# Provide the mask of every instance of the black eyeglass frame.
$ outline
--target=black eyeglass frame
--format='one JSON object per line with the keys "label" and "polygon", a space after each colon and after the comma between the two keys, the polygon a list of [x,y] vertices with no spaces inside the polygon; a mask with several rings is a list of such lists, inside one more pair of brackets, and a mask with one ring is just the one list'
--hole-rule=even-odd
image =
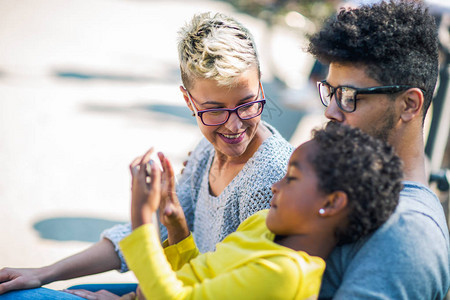
{"label": "black eyeglass frame", "polygon": [[[357,88],[350,86],[342,86],[334,87],[329,84],[326,80],[324,80],[317,82],[317,86],[319,94],[322,104],[326,107],[328,107],[333,96],[338,94],[335,92],[339,89],[345,88],[349,89],[354,90],[353,99],[354,105],[352,110],[345,109],[342,107],[341,100],[336,95],[336,102],[339,108],[344,111],[350,113],[356,110],[357,99],[356,98],[358,94],[393,94],[407,90],[411,88],[415,88],[414,86],[404,85],[380,86],[364,88]],[[327,86],[330,90],[329,101],[325,101],[320,88],[321,84]],[[424,93],[426,92],[422,89],[418,88]]]}
{"label": "black eyeglass frame", "polygon": [[[261,82],[259,82],[258,97],[261,90],[262,99],[249,102],[239,105],[232,109],[222,108],[212,109],[198,110],[193,98],[189,91],[185,87],[185,90],[193,107],[195,113],[200,119],[205,126],[219,126],[225,124],[229,119],[231,113],[235,112],[238,117],[242,120],[247,120],[252,119],[261,115],[263,111],[266,101],[264,91]],[[203,114],[212,111],[227,111],[228,115],[224,121],[220,123],[214,124],[206,124],[203,119]],[[259,113],[251,117],[243,118],[239,115],[238,110],[243,107],[248,106],[255,104],[256,103],[261,103],[261,108]]]}

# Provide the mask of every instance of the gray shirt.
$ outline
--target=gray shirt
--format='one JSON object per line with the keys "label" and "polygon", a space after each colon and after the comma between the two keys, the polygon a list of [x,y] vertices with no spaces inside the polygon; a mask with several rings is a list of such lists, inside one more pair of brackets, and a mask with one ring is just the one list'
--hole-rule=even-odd
{"label": "gray shirt", "polygon": [[326,262],[327,265],[321,289],[320,299],[433,299],[443,299],[448,291],[450,283],[449,262],[449,233],[442,206],[434,193],[423,185],[413,182],[403,182],[404,188],[401,193],[399,205],[394,213],[385,224],[370,236],[355,243],[336,248]]}

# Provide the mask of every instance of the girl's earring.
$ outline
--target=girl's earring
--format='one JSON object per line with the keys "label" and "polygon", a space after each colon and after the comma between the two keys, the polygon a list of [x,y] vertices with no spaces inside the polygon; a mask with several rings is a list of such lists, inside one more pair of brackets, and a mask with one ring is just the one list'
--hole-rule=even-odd
{"label": "girl's earring", "polygon": [[325,212],[324,208],[320,208],[322,209],[319,209],[319,214],[322,215],[325,213]]}

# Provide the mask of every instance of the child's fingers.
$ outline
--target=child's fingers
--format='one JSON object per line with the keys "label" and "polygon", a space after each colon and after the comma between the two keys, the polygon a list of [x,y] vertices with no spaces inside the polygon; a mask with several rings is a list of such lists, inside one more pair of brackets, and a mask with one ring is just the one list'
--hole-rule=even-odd
{"label": "child's fingers", "polygon": [[169,171],[168,160],[162,152],[158,152],[158,157],[160,161],[163,171],[162,178],[163,188],[163,192],[166,196],[169,191],[168,188],[168,184],[170,180],[170,175]]}
{"label": "child's fingers", "polygon": [[[170,162],[166,157],[164,160],[166,166],[167,178],[166,176],[167,182],[167,188],[169,193],[175,193],[175,181],[174,172],[172,166]],[[173,198],[172,196],[171,198]]]}
{"label": "child's fingers", "polygon": [[164,215],[170,218],[174,212],[174,210],[173,205],[169,204],[167,206],[166,204],[164,211]]}
{"label": "child's fingers", "polygon": [[136,172],[139,168],[139,164],[142,159],[142,156],[140,156],[136,158],[130,163],[129,167],[130,169],[130,171],[133,176],[136,175]]}
{"label": "child's fingers", "polygon": [[161,162],[161,164],[163,168],[163,181],[164,193],[166,194],[175,193],[175,186],[174,173],[173,168],[168,158],[161,152],[160,153],[159,151],[158,156]]}
{"label": "child's fingers", "polygon": [[129,166],[131,174],[134,176],[135,176],[140,172],[138,171],[142,171],[146,169],[145,166],[149,161],[152,153],[153,153],[154,149],[152,146],[143,156],[140,156],[134,159]]}
{"label": "child's fingers", "polygon": [[132,292],[128,293],[124,295],[121,296],[120,300],[135,300],[137,296],[135,292]]}
{"label": "child's fingers", "polygon": [[165,179],[169,179],[173,177],[173,169],[170,162],[167,158],[162,152],[158,152],[158,156],[160,160],[163,170],[165,178]]}
{"label": "child's fingers", "polygon": [[167,194],[166,192],[167,188],[166,190],[167,183],[166,185],[167,179],[166,166],[164,162],[164,155],[162,152],[158,152],[157,155],[159,159],[162,168],[161,181],[162,187],[161,187],[163,195]]}
{"label": "child's fingers", "polygon": [[146,164],[150,161],[152,153],[154,152],[154,147],[151,147],[142,157],[142,159],[140,163],[141,165],[145,165]]}
{"label": "child's fingers", "polygon": [[163,172],[167,172],[166,171],[167,166],[165,164],[164,159],[165,161],[165,156],[162,152],[158,152],[157,154],[160,161],[161,165],[163,169]]}
{"label": "child's fingers", "polygon": [[139,171],[138,169],[140,176],[138,177],[145,179],[147,178],[149,172],[148,165],[152,160],[151,161],[151,156],[154,150],[154,149],[152,146],[143,156],[140,162],[139,169]]}
{"label": "child's fingers", "polygon": [[150,181],[150,187],[148,196],[148,200],[157,207],[159,204],[161,196],[160,194],[161,188],[161,172],[160,170],[152,160],[150,162],[150,166],[151,172],[149,176],[151,180]]}
{"label": "child's fingers", "polygon": [[85,299],[92,300],[96,300],[99,298],[94,294],[96,293],[83,289],[76,289],[72,290],[66,289],[61,291],[78,296]]}

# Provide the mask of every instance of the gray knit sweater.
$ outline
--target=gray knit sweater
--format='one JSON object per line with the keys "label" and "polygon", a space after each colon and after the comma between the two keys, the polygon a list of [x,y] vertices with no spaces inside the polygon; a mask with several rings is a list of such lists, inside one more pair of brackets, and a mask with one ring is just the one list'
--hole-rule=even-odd
{"label": "gray knit sweater", "polygon": [[[193,233],[196,244],[201,252],[213,251],[217,243],[223,240],[226,236],[235,231],[241,222],[251,215],[260,210],[268,208],[272,197],[271,185],[282,178],[286,172],[287,164],[293,148],[273,127],[263,122],[266,127],[272,132],[271,136],[264,141],[255,153],[219,196],[210,196],[208,177],[209,172],[215,152],[213,146],[204,138],[200,142],[190,156],[182,176],[177,183],[176,192],[185,214],[189,228]],[[118,246],[120,240],[131,233],[131,224],[117,225],[103,232],[102,236],[112,241],[122,262],[121,271],[123,272],[128,270]],[[166,240],[168,231],[161,225],[161,239]]]}

